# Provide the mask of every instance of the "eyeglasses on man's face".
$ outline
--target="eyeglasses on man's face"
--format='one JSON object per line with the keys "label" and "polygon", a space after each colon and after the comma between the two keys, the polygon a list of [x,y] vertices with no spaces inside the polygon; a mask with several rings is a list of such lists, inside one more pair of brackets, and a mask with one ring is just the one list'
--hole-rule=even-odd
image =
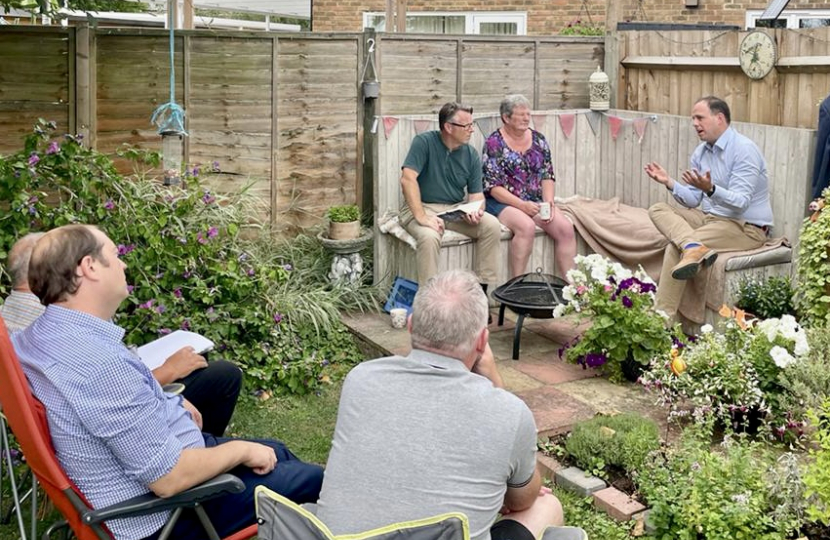
{"label": "eyeglasses on man's face", "polygon": [[459,127],[466,130],[470,130],[474,127],[474,123],[470,122],[472,123],[463,124],[449,121],[448,123],[454,126]]}

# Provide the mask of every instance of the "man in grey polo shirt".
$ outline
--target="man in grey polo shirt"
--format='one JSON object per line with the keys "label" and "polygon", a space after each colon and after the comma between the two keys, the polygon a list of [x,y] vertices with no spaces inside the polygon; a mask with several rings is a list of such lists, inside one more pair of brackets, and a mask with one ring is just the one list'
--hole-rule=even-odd
{"label": "man in grey polo shirt", "polygon": [[[487,289],[486,284],[496,283],[499,254],[500,226],[496,217],[484,212],[484,202],[481,161],[478,153],[468,143],[474,128],[472,116],[473,109],[456,103],[446,103],[439,112],[439,130],[421,133],[414,138],[402,168],[401,184],[406,203],[401,212],[401,225],[417,240],[418,282],[423,283],[437,273],[441,239],[446,228],[476,239],[475,261],[479,282]],[[444,221],[438,214],[465,200],[481,202],[481,209],[464,215],[461,221]]]}
{"label": "man in grey polo shirt", "polygon": [[[350,372],[343,386],[332,449],[328,461],[317,515],[336,535],[356,533],[402,521],[409,521],[449,512],[463,512],[469,520],[471,540],[534,540],[547,526],[563,524],[562,505],[542,484],[536,465],[536,428],[531,411],[518,397],[500,388],[494,359],[488,345],[487,301],[473,273],[455,270],[439,274],[421,285],[415,297],[409,326],[413,351],[406,357],[389,357],[363,363]],[[582,530],[565,528],[552,538],[584,538]],[[506,518],[496,522],[499,512]]]}

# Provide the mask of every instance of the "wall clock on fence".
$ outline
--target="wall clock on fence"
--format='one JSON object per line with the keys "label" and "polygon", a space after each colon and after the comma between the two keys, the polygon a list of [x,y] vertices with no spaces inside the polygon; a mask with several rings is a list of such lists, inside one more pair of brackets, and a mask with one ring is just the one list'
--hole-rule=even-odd
{"label": "wall clock on fence", "polygon": [[772,69],[776,61],[777,50],[775,42],[772,36],[760,31],[753,31],[746,35],[742,41],[739,48],[739,58],[740,66],[746,75],[752,79],[758,80],[766,76]]}

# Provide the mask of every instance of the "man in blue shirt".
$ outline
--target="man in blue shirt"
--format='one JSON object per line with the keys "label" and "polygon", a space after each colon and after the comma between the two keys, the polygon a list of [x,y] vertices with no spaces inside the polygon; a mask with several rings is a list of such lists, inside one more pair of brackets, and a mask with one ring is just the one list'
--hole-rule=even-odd
{"label": "man in blue shirt", "polygon": [[669,189],[681,208],[658,202],[648,210],[654,224],[670,242],[666,249],[656,297],[657,308],[674,317],[681,301],[686,281],[694,277],[699,269],[714,264],[718,251],[756,249],[764,244],[773,221],[765,159],[755,143],[732,129],[730,107],[722,100],[711,95],[700,99],[694,104],[691,115],[694,128],[702,142],[691,155],[691,170],[684,171],[681,184],[671,178],[663,167],[653,162],[645,166],[646,175]]}
{"label": "man in blue shirt", "polygon": [[[102,231],[90,225],[68,225],[48,232],[34,247],[29,268],[29,286],[46,307],[45,313],[26,329],[13,335],[12,340],[35,396],[45,405],[53,443],[61,465],[94,507],[104,507],[150,491],[167,498],[228,470],[241,478],[246,485],[244,493],[224,496],[204,504],[219,534],[225,536],[254,522],[253,489],[261,483],[300,503],[317,501],[322,480],[322,468],[301,461],[277,441],[251,441],[227,439],[201,433],[194,422],[190,404],[181,398],[164,394],[148,368],[122,344],[124,330],[109,322],[127,295],[125,264],[119,260],[117,247]],[[106,522],[117,540],[156,539],[169,514],[161,513]],[[171,538],[196,540],[205,536],[195,516],[187,512],[173,529]]]}

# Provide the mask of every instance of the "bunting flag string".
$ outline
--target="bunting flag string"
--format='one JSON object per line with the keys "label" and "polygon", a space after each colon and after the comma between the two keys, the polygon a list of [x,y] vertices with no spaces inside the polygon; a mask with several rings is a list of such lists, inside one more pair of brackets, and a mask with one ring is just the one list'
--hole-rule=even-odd
{"label": "bunting flag string", "polygon": [[570,138],[574,128],[576,118],[575,114],[559,114],[559,123],[562,130],[566,138]]}
{"label": "bunting flag string", "polygon": [[616,140],[619,134],[621,127],[623,123],[623,119],[616,116],[612,116],[608,115],[606,117],[609,123],[612,140]]}
{"label": "bunting flag string", "polygon": [[420,134],[430,128],[433,122],[432,120],[414,120],[414,125],[416,134]]}
{"label": "bunting flag string", "polygon": [[384,130],[386,138],[388,139],[392,131],[398,123],[399,118],[390,116],[384,116],[383,119]]}
{"label": "bunting flag string", "polygon": [[547,119],[547,115],[541,114],[536,114],[531,116],[536,131],[543,131]]}
{"label": "bunting flag string", "polygon": [[[540,131],[544,129],[548,117],[552,115],[558,117],[559,124],[566,139],[571,137],[576,127],[576,116],[585,114],[594,135],[598,135],[600,119],[604,116],[608,122],[612,139],[616,141],[623,125],[631,123],[639,143],[643,141],[649,122],[656,123],[658,117],[654,115],[632,118],[623,118],[604,111],[594,111],[585,109],[573,111],[531,115],[533,123],[535,129]],[[499,128],[501,119],[498,115],[493,115],[474,119],[474,124],[485,138]],[[418,119],[412,121],[417,135],[428,130],[437,128],[437,120]],[[382,116],[385,136],[388,139],[400,120],[398,116]]]}

